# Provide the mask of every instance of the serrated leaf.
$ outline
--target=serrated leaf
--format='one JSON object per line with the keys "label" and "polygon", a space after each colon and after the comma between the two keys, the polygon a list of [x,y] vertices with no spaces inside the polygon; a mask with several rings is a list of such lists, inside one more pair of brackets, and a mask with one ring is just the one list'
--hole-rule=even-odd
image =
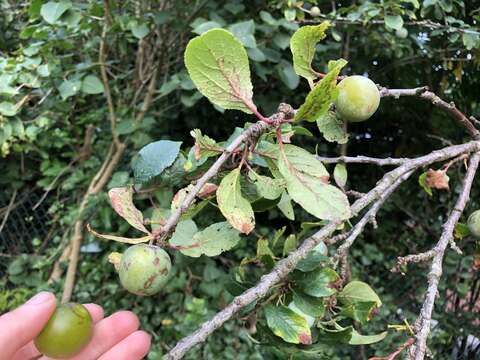
{"label": "serrated leaf", "polygon": [[309,345],[312,342],[310,329],[305,318],[301,316],[292,310],[285,306],[279,306],[267,305],[264,309],[268,327],[270,328],[275,335],[281,338],[288,343]]}
{"label": "serrated leaf", "polygon": [[427,173],[425,172],[419,176],[418,181],[419,184],[428,195],[431,196],[433,195],[432,190],[428,185],[426,180],[427,178]]}
{"label": "serrated leaf", "polygon": [[285,184],[283,180],[279,179],[275,179],[265,176],[260,175],[255,172],[251,170],[248,175],[255,185],[259,195],[266,199],[272,200],[276,199],[281,196],[283,192]]}
{"label": "serrated leaf", "polygon": [[347,219],[351,216],[350,207],[346,195],[337,188],[331,185],[327,184],[329,175],[322,163],[315,158],[316,157],[303,149],[292,145],[284,145],[284,151],[280,151],[280,157],[277,164],[280,172],[285,179],[288,192],[292,199],[304,208],[306,211],[320,219],[331,220]]}
{"label": "serrated leaf", "polygon": [[378,308],[383,304],[380,299],[373,289],[367,284],[363,282],[359,281],[352,281],[348,283],[338,295],[337,298],[342,304],[354,304],[360,302],[375,302]]}
{"label": "serrated leaf", "polygon": [[338,91],[336,87],[337,78],[341,70],[347,63],[347,61],[343,59],[329,62],[329,71],[315,86],[308,94],[305,101],[295,114],[295,121],[307,120],[311,122],[315,121],[320,117],[327,113],[331,105],[336,99],[338,95]]}
{"label": "serrated leaf", "polygon": [[339,144],[344,144],[348,142],[349,136],[345,130],[343,121],[337,117],[335,112],[331,111],[327,111],[326,113],[317,118],[316,122],[319,130],[323,135],[326,140],[330,142],[336,142]]}
{"label": "serrated leaf", "polygon": [[134,161],[133,166],[135,181],[138,183],[142,183],[146,182],[159,175],[168,167],[173,164],[179,153],[182,142],[178,142],[167,140],[161,140],[149,144],[145,146],[139,151],[138,156]]}
{"label": "serrated leaf", "polygon": [[351,338],[349,342],[350,345],[366,345],[376,343],[381,341],[386,337],[388,333],[387,331],[374,335],[362,335],[359,333],[354,329],[353,328]]}
{"label": "serrated leaf", "polygon": [[240,173],[240,169],[236,168],[223,178],[216,193],[219,208],[223,215],[234,228],[245,234],[249,234],[255,227],[255,220],[253,210],[250,202],[243,197],[241,192]]}
{"label": "serrated leaf", "polygon": [[346,184],[348,176],[347,170],[345,164],[341,163],[337,163],[334,169],[334,178],[336,183],[339,187],[344,188]]}
{"label": "serrated leaf", "polygon": [[40,14],[45,21],[50,24],[54,24],[66,11],[72,7],[71,1],[63,1],[57,2],[51,1],[41,6]]}
{"label": "serrated leaf", "polygon": [[291,198],[286,191],[284,191],[281,198],[279,204],[278,202],[277,206],[285,217],[290,220],[295,220],[295,216],[293,207],[291,202]]}
{"label": "serrated leaf", "polygon": [[150,235],[138,238],[128,238],[105,234],[101,234],[95,231],[88,225],[87,226],[87,230],[95,236],[101,238],[108,240],[112,240],[121,243],[134,244],[132,245],[137,244],[144,243],[150,241],[153,237],[154,236]]}
{"label": "serrated leaf", "polygon": [[326,37],[325,31],[330,27],[330,22],[326,21],[316,26],[304,26],[297,30],[292,36],[290,42],[290,46],[293,57],[294,70],[298,75],[310,80],[318,78],[317,72],[312,67],[312,62],[314,58],[316,44]]}
{"label": "serrated leaf", "polygon": [[293,301],[296,306],[304,313],[313,317],[323,317],[325,310],[325,306],[324,299],[310,296],[303,293],[298,292],[294,292],[293,297]]}
{"label": "serrated leaf", "polygon": [[122,187],[120,188],[114,188],[110,189],[108,193],[113,209],[124,219],[132,226],[141,231],[145,233],[149,233],[149,231],[145,228],[142,213],[137,209],[133,203],[133,191],[131,187]]}
{"label": "serrated leaf", "polygon": [[190,132],[191,136],[195,139],[194,152],[196,160],[200,160],[203,157],[209,157],[216,156],[223,152],[223,148],[217,144],[215,140],[207,136],[202,134],[201,130],[195,129]]}
{"label": "serrated leaf", "polygon": [[103,84],[98,77],[97,77],[93,75],[87,75],[82,81],[81,89],[84,93],[89,94],[99,94],[104,92],[104,88]]}
{"label": "serrated leaf", "polygon": [[250,107],[254,107],[252,101],[253,89],[250,77],[250,72],[248,58],[246,51],[239,40],[234,37],[230,32],[222,29],[212,29],[191,40],[187,46],[185,53],[185,64],[192,80],[200,92],[213,103],[225,109],[236,109],[247,113],[251,113]]}
{"label": "serrated leaf", "polygon": [[230,224],[226,222],[222,222],[213,224],[199,232],[195,224],[192,220],[186,220],[179,223],[170,241],[171,245],[178,247],[180,252],[187,256],[194,257],[198,257],[202,255],[211,256],[216,256],[234,247],[240,239],[238,231],[232,228]]}
{"label": "serrated leaf", "polygon": [[298,286],[302,289],[303,292],[314,297],[325,297],[333,295],[337,292],[336,284],[340,278],[337,273],[333,270],[329,268],[324,268],[305,273],[304,272],[297,281]]}

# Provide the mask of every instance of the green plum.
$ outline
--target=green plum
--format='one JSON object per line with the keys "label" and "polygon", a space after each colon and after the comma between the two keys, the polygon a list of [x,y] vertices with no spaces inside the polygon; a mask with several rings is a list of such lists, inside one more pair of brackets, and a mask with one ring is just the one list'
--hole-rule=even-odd
{"label": "green plum", "polygon": [[171,267],[171,261],[169,255],[160,247],[142,244],[138,244],[130,247],[123,253],[118,270],[121,284],[128,291],[137,295],[144,296],[150,296],[159,292],[165,285],[169,279]]}
{"label": "green plum", "polygon": [[364,121],[371,117],[374,114],[378,107],[380,102],[380,93],[374,82],[363,76],[355,75],[344,78],[337,86],[338,91],[338,96],[335,103],[337,111],[344,120],[351,122],[359,122]]}
{"label": "green plum", "polygon": [[478,238],[480,238],[480,210],[475,210],[469,217],[467,221],[467,224],[470,231],[472,235]]}
{"label": "green plum", "polygon": [[318,6],[313,6],[310,10],[310,14],[312,17],[316,17],[320,16],[321,12],[321,11]]}
{"label": "green plum", "polygon": [[68,303],[59,306],[49,320],[39,335],[35,338],[34,343],[38,350],[43,354],[49,357],[57,359],[62,359],[71,357],[81,351],[90,342],[93,332],[93,325],[91,315],[83,305],[74,303]]}
{"label": "green plum", "polygon": [[300,310],[292,300],[288,306],[290,309],[305,319],[309,328],[313,326],[315,322],[315,318],[309,315],[304,313],[301,309]]}
{"label": "green plum", "polygon": [[403,39],[407,38],[408,34],[408,30],[407,29],[402,27],[402,28],[397,29],[395,33],[397,37]]}

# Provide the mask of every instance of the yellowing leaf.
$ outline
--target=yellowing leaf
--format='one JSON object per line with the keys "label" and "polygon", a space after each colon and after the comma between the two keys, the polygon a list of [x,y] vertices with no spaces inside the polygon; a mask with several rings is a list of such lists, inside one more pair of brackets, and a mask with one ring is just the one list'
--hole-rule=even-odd
{"label": "yellowing leaf", "polygon": [[221,29],[212,29],[191,40],[187,46],[184,57],[189,75],[199,91],[213,103],[223,108],[240,110],[247,113],[251,113],[253,89],[250,78],[250,71],[247,53],[241,42],[228,31]]}
{"label": "yellowing leaf", "polygon": [[278,306],[268,305],[264,308],[268,326],[275,335],[280,337],[288,343],[310,345],[312,341],[311,336],[311,332],[306,319],[289,308],[285,306]]}
{"label": "yellowing leaf", "polygon": [[132,226],[141,231],[145,233],[150,233],[145,227],[143,221],[143,216],[141,212],[137,209],[133,203],[133,192],[132,188],[128,187],[129,188],[114,188],[110,189],[108,193],[111,201],[112,206],[117,213],[123,218]]}
{"label": "yellowing leaf", "polygon": [[253,210],[251,204],[242,196],[240,180],[240,169],[236,168],[223,178],[217,191],[217,199],[220,210],[231,225],[242,233],[248,234],[255,228],[255,220]]}
{"label": "yellowing leaf", "polygon": [[449,190],[449,178],[446,174],[446,171],[442,170],[437,170],[429,169],[426,174],[426,178],[425,180],[428,187],[437,189],[442,190]]}
{"label": "yellowing leaf", "polygon": [[105,234],[101,234],[95,231],[88,225],[87,226],[87,230],[95,236],[101,238],[108,240],[112,240],[117,242],[131,244],[137,244],[147,242],[151,240],[153,236],[151,235],[146,236],[138,238],[128,238],[111,235]]}

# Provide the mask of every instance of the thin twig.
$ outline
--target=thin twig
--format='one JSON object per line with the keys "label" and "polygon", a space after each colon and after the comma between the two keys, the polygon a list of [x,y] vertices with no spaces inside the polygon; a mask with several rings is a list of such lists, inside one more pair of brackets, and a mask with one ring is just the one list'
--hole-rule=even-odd
{"label": "thin twig", "polygon": [[2,222],[0,226],[0,233],[1,233],[7,221],[11,210],[14,204],[17,194],[17,189],[14,189],[12,196],[9,203],[5,214],[4,214]]}
{"label": "thin twig", "polygon": [[424,358],[427,346],[427,338],[429,334],[431,318],[438,289],[438,285],[442,274],[442,266],[444,254],[450,240],[453,236],[454,229],[469,199],[471,187],[480,161],[480,153],[477,152],[471,156],[468,169],[465,176],[462,189],[455,205],[443,227],[443,231],[439,240],[433,250],[435,254],[432,261],[431,269],[428,275],[428,286],[423,305],[415,326],[416,330],[416,341],[414,351],[414,360],[423,360]]}
{"label": "thin twig", "polygon": [[347,163],[368,164],[372,164],[380,166],[388,166],[401,165],[412,159],[407,158],[378,158],[363,156],[359,156],[351,157],[347,156],[333,157],[327,157],[317,156],[317,159],[324,163],[328,164],[341,163]]}

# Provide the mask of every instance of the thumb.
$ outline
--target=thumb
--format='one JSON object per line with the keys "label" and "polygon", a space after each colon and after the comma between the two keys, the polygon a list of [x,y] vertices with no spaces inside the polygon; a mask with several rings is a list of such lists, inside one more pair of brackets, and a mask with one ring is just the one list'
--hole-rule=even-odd
{"label": "thumb", "polygon": [[2,355],[7,359],[13,358],[16,351],[36,337],[47,323],[56,308],[56,298],[52,293],[46,292],[40,292],[23,305],[16,309],[0,317],[0,349],[2,349]]}

